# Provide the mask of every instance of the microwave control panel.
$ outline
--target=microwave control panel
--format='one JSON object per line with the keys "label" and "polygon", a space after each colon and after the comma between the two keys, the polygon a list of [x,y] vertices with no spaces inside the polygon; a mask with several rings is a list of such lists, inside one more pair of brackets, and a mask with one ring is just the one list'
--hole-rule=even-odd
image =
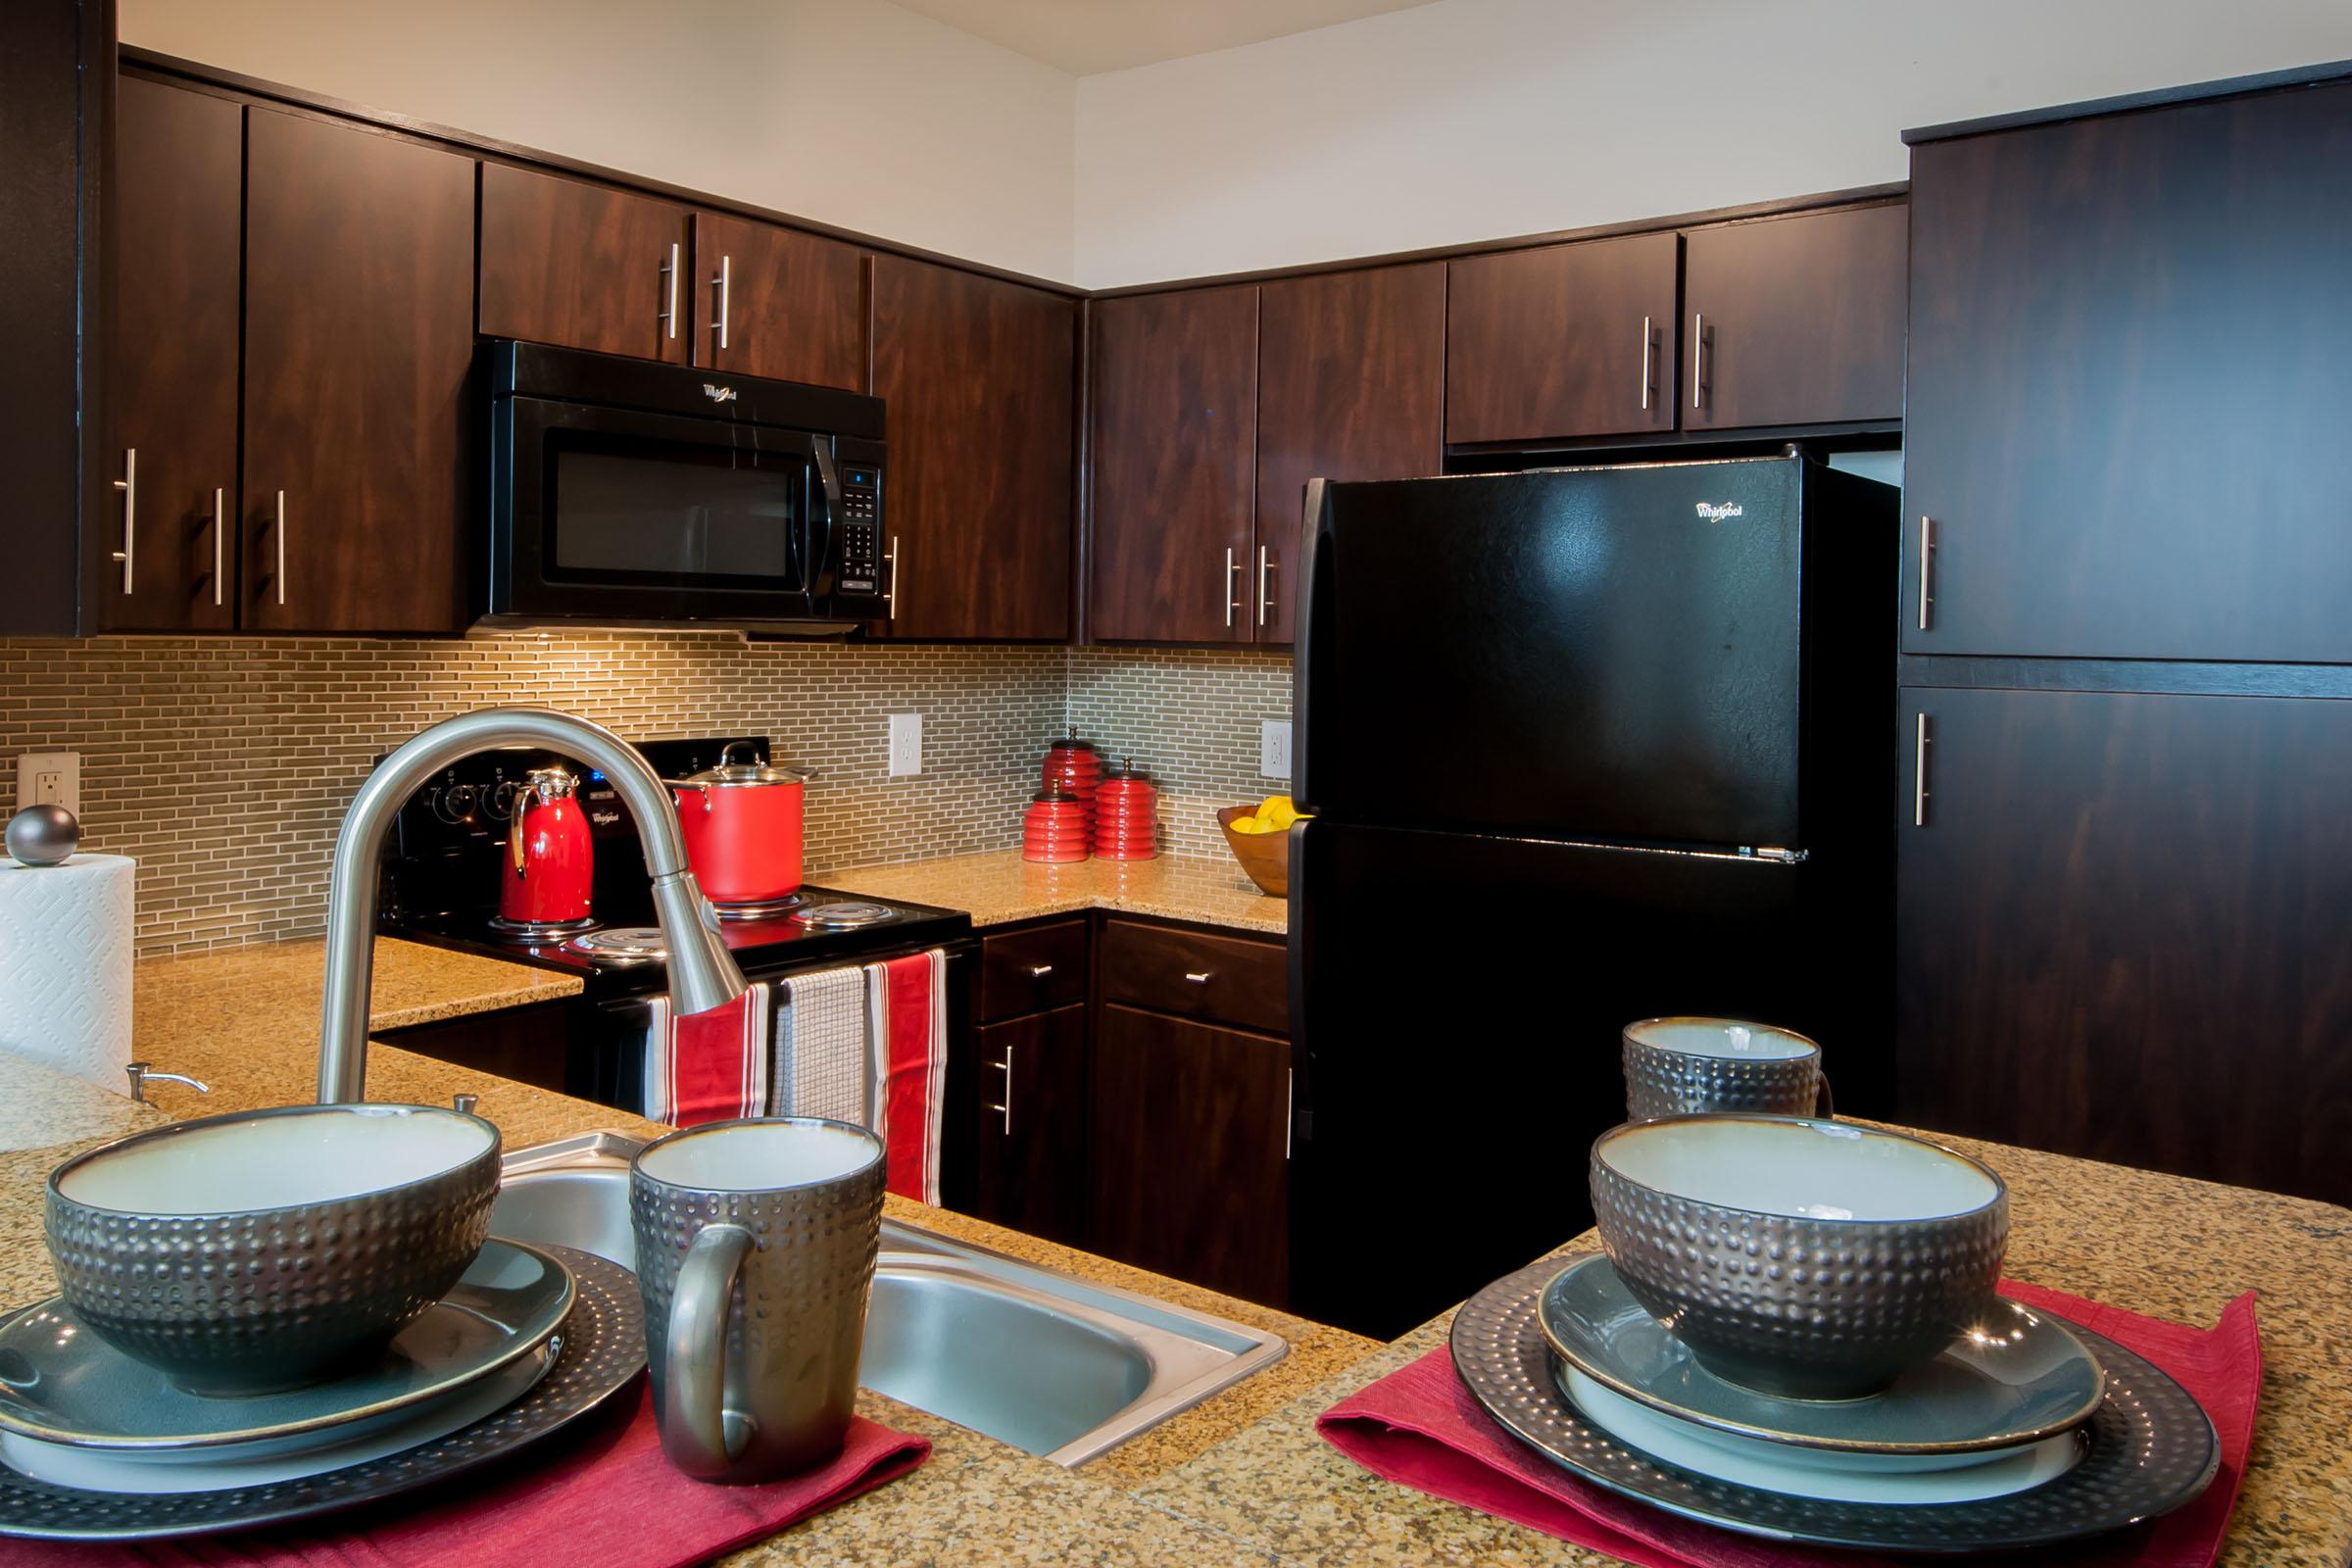
{"label": "microwave control panel", "polygon": [[879,464],[845,461],[837,466],[842,495],[841,551],[836,589],[843,594],[878,595],[884,592],[880,500],[881,468]]}

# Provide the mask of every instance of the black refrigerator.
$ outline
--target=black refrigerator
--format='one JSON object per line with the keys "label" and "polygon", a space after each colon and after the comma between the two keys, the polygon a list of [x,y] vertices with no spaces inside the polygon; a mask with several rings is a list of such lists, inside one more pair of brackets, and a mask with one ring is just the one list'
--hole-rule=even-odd
{"label": "black refrigerator", "polygon": [[1293,1049],[1292,1306],[1305,1316],[1386,1338],[1402,1332],[1590,1226],[1586,1156],[1593,1137],[1624,1118],[1619,1032],[1630,1020],[1672,1013],[1738,1016],[1789,1026],[1818,1039],[1841,1110],[1884,1110],[1890,1098],[1892,844],[1886,808],[1895,769],[1882,743],[1892,705],[1898,491],[1797,455],[1310,486],[1295,682],[1297,804],[1290,901]]}

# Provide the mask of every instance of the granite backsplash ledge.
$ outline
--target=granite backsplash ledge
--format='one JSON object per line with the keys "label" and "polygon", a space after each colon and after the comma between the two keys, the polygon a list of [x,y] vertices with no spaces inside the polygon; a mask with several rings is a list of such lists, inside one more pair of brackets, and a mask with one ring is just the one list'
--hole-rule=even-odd
{"label": "granite backsplash ledge", "polygon": [[[1250,651],[1087,650],[849,643],[748,643],[727,634],[520,633],[439,640],[290,638],[0,640],[0,801],[14,805],[19,753],[59,750],[80,753],[84,847],[137,858],[138,953],[147,956],[314,935],[320,927],[333,836],[345,807],[376,757],[431,722],[483,706],[514,704],[566,709],[637,739],[736,731],[770,735],[781,759],[813,771],[808,821],[809,871],[1013,847],[1045,745],[1073,721],[1111,756],[1134,755],[1162,784],[1163,848],[1180,855],[1224,855],[1213,809],[1286,787],[1257,777],[1259,720],[1289,716],[1289,659]],[[886,714],[923,714],[924,772],[895,779],[886,774]]]}

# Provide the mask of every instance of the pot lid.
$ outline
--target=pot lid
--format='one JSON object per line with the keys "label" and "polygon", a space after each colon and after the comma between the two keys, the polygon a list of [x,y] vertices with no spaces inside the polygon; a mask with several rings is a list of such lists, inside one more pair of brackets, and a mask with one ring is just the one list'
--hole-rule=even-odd
{"label": "pot lid", "polygon": [[729,760],[738,751],[750,752],[741,742],[723,749],[720,763],[668,783],[700,787],[733,787],[802,783],[810,775],[770,764],[752,754],[747,760],[738,761]]}

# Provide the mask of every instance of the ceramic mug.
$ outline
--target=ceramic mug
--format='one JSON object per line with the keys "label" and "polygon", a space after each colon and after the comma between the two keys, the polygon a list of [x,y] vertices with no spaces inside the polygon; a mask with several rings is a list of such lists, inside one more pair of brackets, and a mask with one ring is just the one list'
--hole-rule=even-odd
{"label": "ceramic mug", "polygon": [[1737,1019],[1674,1016],[1642,1020],[1625,1027],[1622,1036],[1629,1120],[1722,1111],[1797,1116],[1831,1115],[1834,1110],[1819,1045],[1806,1037],[1785,1029]]}
{"label": "ceramic mug", "polygon": [[853,1411],[885,1184],[885,1146],[872,1133],[846,1123],[806,1116],[719,1122],[676,1132],[648,1145],[631,1163],[630,1203],[656,1414],[663,1451],[680,1471],[706,1481],[745,1483],[772,1480],[822,1464],[841,1452]]}

